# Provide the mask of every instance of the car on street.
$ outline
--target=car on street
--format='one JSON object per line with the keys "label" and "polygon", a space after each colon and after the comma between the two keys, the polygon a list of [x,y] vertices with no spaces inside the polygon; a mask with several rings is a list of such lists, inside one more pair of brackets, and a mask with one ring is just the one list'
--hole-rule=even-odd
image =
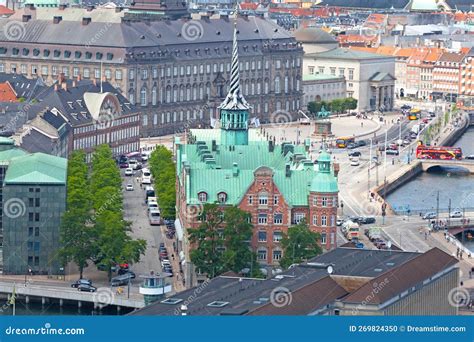
{"label": "car on street", "polygon": [[359,157],[361,156],[361,152],[359,151],[352,151],[348,153],[349,157]]}
{"label": "car on street", "polygon": [[156,209],[151,209],[148,214],[149,220],[150,225],[160,225],[161,223],[161,218],[160,211]]}
{"label": "car on street", "polygon": [[127,273],[114,277],[111,280],[111,286],[116,286],[127,285],[133,278],[134,280],[135,274],[132,272],[127,272]]}
{"label": "car on street", "polygon": [[353,149],[359,147],[355,144],[357,143],[350,143],[347,145],[347,149]]}
{"label": "car on street", "polygon": [[134,188],[133,184],[130,183],[126,185],[126,191],[133,191],[134,189]]}
{"label": "car on street", "polygon": [[372,216],[363,216],[362,218],[361,216],[359,223],[362,224],[372,224],[376,222],[376,218]]}
{"label": "car on street", "polygon": [[119,269],[118,274],[118,275],[122,275],[129,274],[131,278],[131,279],[135,279],[136,278],[136,274],[132,271],[131,271],[128,269]]}
{"label": "car on street", "polygon": [[79,279],[70,285],[72,286],[70,287],[77,288],[81,285],[92,285],[92,281],[88,279]]}
{"label": "car on street", "polygon": [[132,176],[133,174],[133,169],[129,167],[130,168],[126,168],[125,172],[125,176]]}
{"label": "car on street", "polygon": [[352,159],[350,165],[353,166],[359,166],[360,164],[359,159]]}
{"label": "car on street", "polygon": [[336,224],[338,226],[343,226],[341,225],[345,222],[344,221],[343,219],[337,219]]}
{"label": "car on street", "polygon": [[128,168],[129,166],[128,162],[120,162],[119,165],[120,168]]}
{"label": "car on street", "polygon": [[422,219],[426,220],[429,219],[435,219],[437,215],[436,214],[435,212],[429,212],[425,213],[422,217]]}
{"label": "car on street", "polygon": [[147,185],[151,184],[151,177],[149,176],[143,176],[142,179],[142,184],[146,184]]}
{"label": "car on street", "polygon": [[400,107],[402,110],[410,110],[412,107],[409,105],[405,104]]}
{"label": "car on street", "polygon": [[450,213],[450,218],[461,218],[463,217],[463,213],[459,210],[455,210]]}
{"label": "car on street", "polygon": [[402,144],[403,146],[407,146],[411,144],[411,140],[409,139],[405,139],[402,141]]}
{"label": "car on street", "polygon": [[399,151],[394,149],[388,149],[384,152],[388,155],[399,155]]}
{"label": "car on street", "polygon": [[367,145],[367,142],[364,140],[359,140],[354,143],[359,147],[362,147]]}
{"label": "car on street", "polygon": [[470,155],[469,155],[465,157],[465,159],[472,160],[474,160],[474,154]]}
{"label": "car on street", "polygon": [[149,200],[147,204],[148,213],[149,212],[153,210],[159,210],[158,203],[155,201],[151,201]]}
{"label": "car on street", "polygon": [[96,287],[93,286],[88,284],[81,284],[77,287],[78,291],[85,292],[95,292],[97,290]]}

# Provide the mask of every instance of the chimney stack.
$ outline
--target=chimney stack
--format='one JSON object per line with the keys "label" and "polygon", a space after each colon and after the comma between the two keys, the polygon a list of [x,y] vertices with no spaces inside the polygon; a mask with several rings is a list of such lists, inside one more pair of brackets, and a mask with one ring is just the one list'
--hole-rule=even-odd
{"label": "chimney stack", "polygon": [[33,16],[24,14],[22,17],[22,22],[24,22],[24,23],[29,21],[30,19],[31,21],[31,17]]}
{"label": "chimney stack", "polygon": [[286,177],[290,177],[291,175],[290,164],[286,164],[285,167],[285,175]]}
{"label": "chimney stack", "polygon": [[54,86],[54,91],[57,92],[59,88],[57,83],[55,83]]}
{"label": "chimney stack", "polygon": [[63,82],[61,85],[61,89],[67,91],[67,82]]}
{"label": "chimney stack", "polygon": [[62,16],[54,16],[53,19],[53,23],[56,24],[57,24],[62,21]]}
{"label": "chimney stack", "polygon": [[335,178],[336,177],[338,177],[338,174],[340,170],[340,164],[338,163],[333,163],[333,169]]}
{"label": "chimney stack", "polygon": [[82,25],[84,26],[88,25],[91,21],[91,18],[89,17],[83,17],[82,20]]}
{"label": "chimney stack", "polygon": [[58,82],[60,85],[65,82],[65,74],[61,72],[59,75],[58,80]]}

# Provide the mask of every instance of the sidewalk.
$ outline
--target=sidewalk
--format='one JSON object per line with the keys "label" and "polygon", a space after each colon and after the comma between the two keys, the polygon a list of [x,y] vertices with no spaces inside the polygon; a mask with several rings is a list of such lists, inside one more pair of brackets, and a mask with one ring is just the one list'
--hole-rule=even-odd
{"label": "sidewalk", "polygon": [[162,235],[164,239],[165,246],[168,252],[169,259],[172,266],[173,272],[174,274],[172,278],[173,291],[176,293],[183,291],[186,289],[183,283],[183,279],[182,275],[180,271],[179,257],[178,253],[174,250],[173,243],[173,239],[166,238],[166,226],[162,224],[161,229]]}

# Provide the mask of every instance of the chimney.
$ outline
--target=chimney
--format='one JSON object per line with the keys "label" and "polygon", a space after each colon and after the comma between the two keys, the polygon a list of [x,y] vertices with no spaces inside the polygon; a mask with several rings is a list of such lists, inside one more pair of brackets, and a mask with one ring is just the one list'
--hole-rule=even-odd
{"label": "chimney", "polygon": [[59,10],[63,11],[67,8],[67,4],[60,4],[59,6]]}
{"label": "chimney", "polygon": [[22,22],[24,22],[24,23],[29,21],[30,19],[31,21],[31,15],[23,15],[22,18]]}
{"label": "chimney", "polygon": [[274,152],[274,142],[273,140],[269,140],[269,152]]}
{"label": "chimney", "polygon": [[84,26],[88,25],[91,21],[91,18],[89,17],[83,17],[82,20],[82,25]]}
{"label": "chimney", "polygon": [[59,88],[57,83],[55,83],[54,86],[54,91],[57,92]]}
{"label": "chimney", "polygon": [[77,85],[77,84],[75,79],[74,78],[72,82],[72,86],[74,89]]}
{"label": "chimney", "polygon": [[63,82],[61,85],[61,89],[67,91],[67,82]]}
{"label": "chimney", "polygon": [[57,24],[62,21],[62,16],[54,16],[53,19],[53,23],[56,24]]}
{"label": "chimney", "polygon": [[236,177],[239,175],[239,170],[238,165],[235,161],[233,164],[233,176]]}
{"label": "chimney", "polygon": [[94,86],[97,86],[97,83],[95,78],[92,78],[92,82]]}
{"label": "chimney", "polygon": [[286,164],[285,167],[285,175],[286,177],[290,177],[291,175],[290,164]]}
{"label": "chimney", "polygon": [[80,82],[82,79],[82,77],[80,73],[79,73],[77,77],[77,81]]}
{"label": "chimney", "polygon": [[340,170],[340,164],[338,163],[333,163],[334,176],[337,177],[338,177],[338,174]]}

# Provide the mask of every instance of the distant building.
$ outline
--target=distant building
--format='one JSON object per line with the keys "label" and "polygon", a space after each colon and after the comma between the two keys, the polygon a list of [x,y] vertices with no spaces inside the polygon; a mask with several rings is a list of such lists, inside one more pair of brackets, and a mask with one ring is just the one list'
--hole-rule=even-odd
{"label": "distant building", "polygon": [[303,76],[303,106],[307,106],[308,103],[314,101],[320,102],[321,101],[330,101],[336,99],[346,98],[346,81],[344,76],[335,76],[324,74],[311,74]]}
{"label": "distant building", "polygon": [[458,96],[460,91],[459,84],[460,86],[461,64],[466,54],[444,51],[440,57],[436,62],[433,71],[433,92],[432,94],[433,100],[442,99],[451,102],[456,102]]}
{"label": "distant building", "polygon": [[[142,137],[154,136],[181,132],[187,128],[209,127],[210,121],[217,118],[216,108],[226,95],[226,86],[230,78],[230,67],[231,45],[228,38],[232,35],[233,24],[228,15],[193,15],[192,20],[182,7],[186,3],[167,0],[161,3],[144,0],[135,2],[129,9],[41,8],[30,6],[18,11],[9,19],[0,19],[0,72],[23,74],[29,78],[42,77],[49,86],[63,73],[67,79],[87,79],[99,81],[102,76],[123,94],[131,104],[139,106],[142,112],[140,133]],[[272,113],[285,109],[294,119],[301,104],[301,65],[303,52],[301,46],[288,31],[261,16],[241,15],[238,20],[241,62],[242,91],[252,106],[252,116],[258,116],[262,123],[269,122]],[[21,24],[20,37],[5,33],[4,26]],[[164,18],[168,12],[170,19]]]}
{"label": "distant building", "polygon": [[320,28],[309,27],[307,28],[301,28],[293,32],[295,38],[298,42],[302,43],[303,49],[305,54],[316,53],[334,49],[338,47],[338,43],[336,39],[329,33]]}
{"label": "distant building", "polygon": [[102,144],[109,144],[115,157],[122,154],[139,150],[140,127],[141,109],[133,105],[107,82],[98,83],[94,81],[87,80],[74,81],[60,80],[59,82],[45,90],[26,108],[27,116],[22,126],[17,129],[13,137],[18,145],[30,152],[41,152],[66,157],[76,150],[85,150],[87,161],[90,161],[94,148]]}
{"label": "distant building", "polygon": [[307,75],[312,73],[327,74],[334,76],[346,77],[346,92],[348,97],[352,97],[358,100],[358,105],[357,109],[360,111],[370,111],[379,110],[388,111],[392,109],[394,104],[395,75],[395,60],[392,56],[387,56],[341,48],[337,48],[323,52],[305,55],[303,65],[303,75]]}
{"label": "distant building", "polygon": [[4,274],[60,274],[60,259],[57,254],[60,243],[60,220],[66,205],[66,193],[67,159],[40,153],[31,154],[14,146],[13,140],[8,138],[0,138],[0,200],[3,212],[0,216],[0,230],[2,238],[2,265]]}
{"label": "distant building", "polygon": [[336,225],[338,202],[338,185],[329,154],[322,152],[318,159],[318,171],[308,154],[309,143],[296,145],[286,142],[281,144],[270,137],[264,135],[262,129],[250,129],[250,107],[241,92],[237,39],[238,34],[234,33],[232,64],[232,71],[229,94],[218,108],[220,121],[215,124],[221,128],[211,129],[192,129],[185,143],[176,140],[177,180],[177,219],[176,224],[178,237],[181,241],[179,248],[184,250],[186,257],[186,283],[190,285],[195,284],[193,267],[189,259],[189,245],[186,239],[185,229],[198,227],[200,222],[197,216],[189,214],[204,203],[218,203],[224,206],[236,206],[250,213],[252,217],[251,222],[255,228],[250,246],[257,252],[258,262],[265,266],[277,266],[283,254],[281,239],[291,226],[306,220],[310,230],[320,233],[320,244],[326,251],[336,247]]}
{"label": "distant building", "polygon": [[[458,305],[452,301],[453,293],[459,285],[459,271],[457,267],[458,260],[437,248],[421,253],[392,250],[375,250],[351,248],[337,248],[290,269],[269,279],[252,279],[229,273],[212,279],[203,286],[192,288],[133,312],[131,315],[162,315],[169,316],[180,314],[194,316],[216,316],[231,315],[235,316],[318,315],[341,315],[354,316],[377,315],[427,315],[458,315]],[[193,301],[187,300],[192,295]]]}
{"label": "distant building", "polygon": [[[462,61],[460,72],[460,94],[464,98],[474,98],[474,47],[469,50],[469,51],[464,57]],[[464,101],[471,103],[473,101]]]}

